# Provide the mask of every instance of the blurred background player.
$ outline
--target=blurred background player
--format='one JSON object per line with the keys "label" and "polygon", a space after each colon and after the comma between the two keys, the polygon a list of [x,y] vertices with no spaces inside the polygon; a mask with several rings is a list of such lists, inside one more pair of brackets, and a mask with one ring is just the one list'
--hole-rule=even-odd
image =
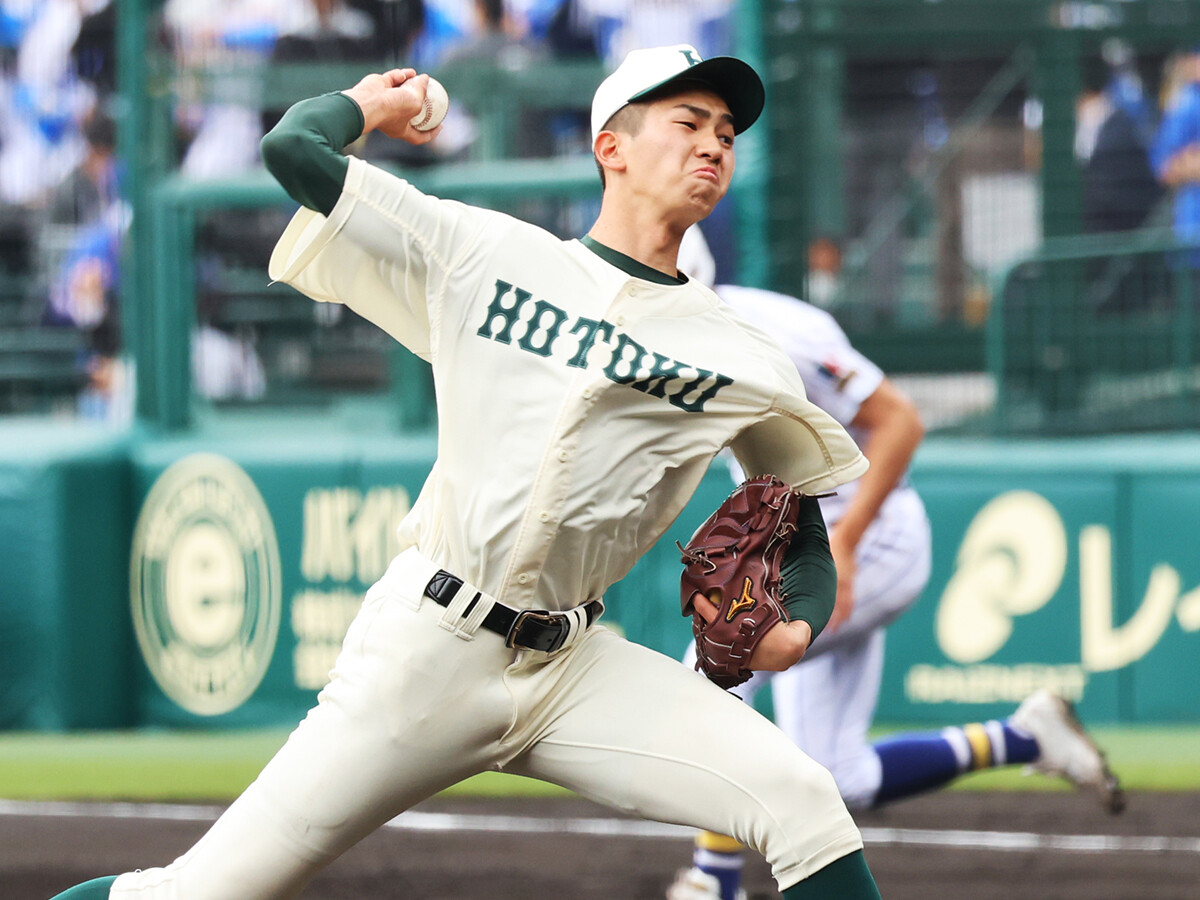
{"label": "blurred background player", "polygon": [[[847,428],[872,464],[866,475],[820,501],[838,574],[836,607],[828,625],[798,665],[779,673],[760,672],[732,692],[748,701],[770,680],[776,723],[802,750],[831,771],[850,810],[868,809],[945,785],[968,771],[1022,763],[1097,792],[1106,809],[1119,813],[1125,799],[1102,754],[1080,726],[1068,701],[1043,690],[1029,696],[1010,718],[891,737],[872,744],[868,739],[882,680],[886,627],[917,600],[929,580],[932,536],[924,505],[905,474],[925,431],[916,407],[873,363],[855,350],[833,316],[793,297],[748,287],[715,285],[715,292],[747,321],[774,336],[797,365],[811,400]],[[681,871],[667,893],[668,900],[739,900],[747,895],[741,890],[742,848],[733,838],[702,831],[697,836],[692,867]],[[694,226],[685,235],[678,258],[680,271],[705,284],[715,283],[716,266],[701,232]],[[684,661],[695,664],[694,643]]]}

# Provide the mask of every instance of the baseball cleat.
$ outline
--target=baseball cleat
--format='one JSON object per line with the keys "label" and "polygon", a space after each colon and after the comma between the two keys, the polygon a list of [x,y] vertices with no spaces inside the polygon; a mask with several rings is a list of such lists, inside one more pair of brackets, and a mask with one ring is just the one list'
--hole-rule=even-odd
{"label": "baseball cleat", "polygon": [[[666,900],[722,900],[719,881],[716,877],[693,866],[679,871],[674,882],[667,889]],[[748,900],[744,890],[738,889],[736,900]]]}
{"label": "baseball cleat", "polygon": [[1095,792],[1103,805],[1110,813],[1120,813],[1126,806],[1126,797],[1117,777],[1108,766],[1105,755],[1088,735],[1070,702],[1047,690],[1039,690],[1025,699],[1009,720],[1012,726],[1031,735],[1038,743],[1040,758],[1031,765],[1035,771],[1064,778],[1077,787]]}

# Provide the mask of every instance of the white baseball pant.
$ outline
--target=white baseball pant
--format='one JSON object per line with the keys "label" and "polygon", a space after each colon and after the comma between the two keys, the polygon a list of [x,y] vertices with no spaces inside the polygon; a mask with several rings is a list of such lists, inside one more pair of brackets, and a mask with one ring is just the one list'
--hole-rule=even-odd
{"label": "white baseball pant", "polygon": [[421,595],[437,565],[411,549],[401,554],[369,593],[347,634],[332,677],[313,708],[258,777],[193,848],[169,866],[120,875],[109,895],[116,900],[279,900],[296,896],[319,869],[403,810],[462,779],[492,768],[558,783],[596,801],[651,819],[728,833],[763,853],[783,889],[863,845],[831,776],[753,709],[667,657],[594,625],[573,644],[552,654],[507,649],[501,637],[488,631],[466,634],[440,626],[448,611]]}

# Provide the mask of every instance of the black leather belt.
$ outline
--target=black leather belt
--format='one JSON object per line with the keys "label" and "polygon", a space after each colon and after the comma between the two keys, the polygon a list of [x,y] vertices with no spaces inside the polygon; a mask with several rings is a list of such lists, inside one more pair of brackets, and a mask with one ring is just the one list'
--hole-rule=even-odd
{"label": "black leather belt", "polygon": [[[483,627],[500,635],[505,639],[506,646],[552,653],[562,647],[570,632],[570,620],[565,613],[540,610],[517,610],[496,602],[481,623]],[[464,581],[443,570],[439,570],[430,580],[424,591],[425,595],[444,607],[449,605],[461,588]],[[599,602],[591,601],[584,606],[588,627],[599,614],[602,607]],[[481,596],[477,593],[464,610],[463,618],[469,615]]]}

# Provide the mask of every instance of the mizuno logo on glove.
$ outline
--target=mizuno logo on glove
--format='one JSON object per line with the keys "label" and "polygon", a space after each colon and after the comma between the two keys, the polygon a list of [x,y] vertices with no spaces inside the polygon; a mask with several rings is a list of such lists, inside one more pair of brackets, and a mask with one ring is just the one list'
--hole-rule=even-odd
{"label": "mizuno logo on glove", "polygon": [[725,617],[727,622],[732,622],[736,615],[744,610],[752,609],[756,606],[758,601],[752,596],[751,591],[753,584],[751,577],[745,577],[743,585],[741,595],[731,603]]}

